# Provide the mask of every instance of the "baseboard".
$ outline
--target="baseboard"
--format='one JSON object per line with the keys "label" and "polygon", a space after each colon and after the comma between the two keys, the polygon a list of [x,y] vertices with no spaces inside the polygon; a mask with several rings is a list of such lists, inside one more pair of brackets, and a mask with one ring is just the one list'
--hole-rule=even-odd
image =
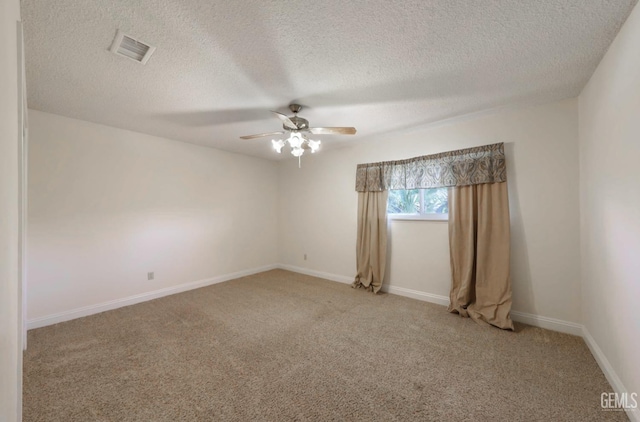
{"label": "baseboard", "polygon": [[[449,298],[444,296],[437,295],[405,288],[384,284],[381,290],[388,293],[408,297],[415,299],[447,306],[449,303]],[[353,283],[355,277],[334,274],[285,264],[278,264],[278,268],[298,273],[347,284]]]}
{"label": "baseboard", "polygon": [[576,323],[557,319],[518,311],[511,311],[511,317],[513,321],[524,323],[533,326],[582,337],[583,332],[583,325]]}
{"label": "baseboard", "polygon": [[388,293],[411,298],[444,306],[448,306],[450,302],[449,297],[410,289],[391,285],[382,285],[382,291]]}
{"label": "baseboard", "polygon": [[[27,329],[38,328],[134,304],[226,281],[278,268],[337,282],[348,284],[353,283],[353,277],[324,272],[286,264],[274,264],[232,273],[154,291],[93,305],[32,319],[27,321]],[[583,329],[582,325],[552,318],[515,311],[511,311],[512,320],[534,326],[579,336],[583,336]],[[449,297],[387,284],[383,286],[383,291],[388,293],[411,298],[444,306],[449,306]]]}
{"label": "baseboard", "polygon": [[277,268],[294,272],[324,279],[338,282],[346,284],[350,284],[354,281],[354,277],[343,276],[309,269],[301,267],[294,266],[286,264],[278,264]]}
{"label": "baseboard", "polygon": [[[514,321],[523,323],[537,327],[551,330],[578,336],[582,336],[583,328],[581,324],[517,311],[512,311],[511,316]],[[387,284],[382,286],[382,291],[397,295],[411,298],[444,306],[449,306],[449,297]],[[278,264],[278,268],[325,279],[349,284],[353,282],[353,277],[333,274],[304,268],[285,264]]]}
{"label": "baseboard", "polygon": [[[524,323],[533,326],[578,336],[582,336],[583,325],[575,323],[547,317],[516,311],[511,311],[511,317],[513,321]],[[449,297],[395,286],[391,285],[383,286],[382,290],[389,293],[437,304],[444,306],[448,306],[450,302]]]}
{"label": "baseboard", "polygon": [[[618,376],[612,366],[595,340],[588,331],[586,327],[583,326],[582,333],[583,338],[603,373],[615,392],[619,394],[624,393],[633,393],[627,390]],[[630,421],[635,422],[640,422],[640,408],[633,410],[627,410],[626,413]]]}
{"label": "baseboard", "polygon": [[196,281],[140,294],[97,304],[91,305],[33,319],[27,321],[27,328],[28,330],[42,327],[119,308],[155,299],[162,297],[195,289],[251,275],[278,268],[278,265],[274,264],[236,272]]}

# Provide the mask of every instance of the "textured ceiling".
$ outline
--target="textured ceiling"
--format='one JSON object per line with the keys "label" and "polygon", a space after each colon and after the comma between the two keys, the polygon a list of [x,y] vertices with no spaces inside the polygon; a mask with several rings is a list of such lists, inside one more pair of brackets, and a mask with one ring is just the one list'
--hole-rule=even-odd
{"label": "textured ceiling", "polygon": [[[384,137],[391,139],[394,132],[418,128],[431,122],[501,106],[546,102],[578,96],[637,0],[433,0],[293,1],[239,0],[235,1],[177,0],[22,0],[22,15],[25,25],[28,95],[29,108],[169,138],[272,159],[279,157],[270,147],[270,138],[240,140],[238,136],[279,130],[282,124],[267,111],[273,109],[283,112],[293,100],[307,106],[300,114],[314,126],[354,126],[359,130],[356,136],[322,136],[324,149]],[[117,28],[158,48],[146,66],[108,52]]]}

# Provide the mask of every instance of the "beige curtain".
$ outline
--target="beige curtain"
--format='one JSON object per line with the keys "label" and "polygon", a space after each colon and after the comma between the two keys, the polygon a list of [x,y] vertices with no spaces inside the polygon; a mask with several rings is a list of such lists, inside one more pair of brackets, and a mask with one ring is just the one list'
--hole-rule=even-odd
{"label": "beige curtain", "polygon": [[456,312],[465,317],[470,317],[479,322],[485,322],[500,328],[513,330],[513,324],[510,318],[510,311],[512,302],[510,276],[510,233],[507,182],[501,183],[489,183],[449,188],[449,234],[452,277],[449,311]]}
{"label": "beige curtain", "polygon": [[364,288],[375,293],[381,289],[385,272],[387,237],[387,218],[386,211],[387,207],[388,191],[368,192],[358,192],[358,221],[356,254],[357,274],[352,285],[355,288]]}

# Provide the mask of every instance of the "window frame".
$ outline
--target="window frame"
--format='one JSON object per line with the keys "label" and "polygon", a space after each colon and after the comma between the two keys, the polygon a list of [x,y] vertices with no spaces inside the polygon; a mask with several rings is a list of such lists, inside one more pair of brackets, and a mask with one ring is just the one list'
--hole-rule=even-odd
{"label": "window frame", "polygon": [[450,214],[438,213],[418,214],[394,213],[387,213],[387,218],[390,220],[420,221],[449,221],[448,215]]}

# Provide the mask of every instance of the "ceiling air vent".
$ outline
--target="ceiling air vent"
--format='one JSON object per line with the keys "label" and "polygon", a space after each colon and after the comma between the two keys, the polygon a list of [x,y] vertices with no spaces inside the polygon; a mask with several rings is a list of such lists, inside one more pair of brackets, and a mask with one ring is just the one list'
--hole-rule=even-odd
{"label": "ceiling air vent", "polygon": [[140,41],[118,30],[110,51],[114,53],[128,58],[142,64],[146,64],[152,54],[155,50],[155,48]]}

